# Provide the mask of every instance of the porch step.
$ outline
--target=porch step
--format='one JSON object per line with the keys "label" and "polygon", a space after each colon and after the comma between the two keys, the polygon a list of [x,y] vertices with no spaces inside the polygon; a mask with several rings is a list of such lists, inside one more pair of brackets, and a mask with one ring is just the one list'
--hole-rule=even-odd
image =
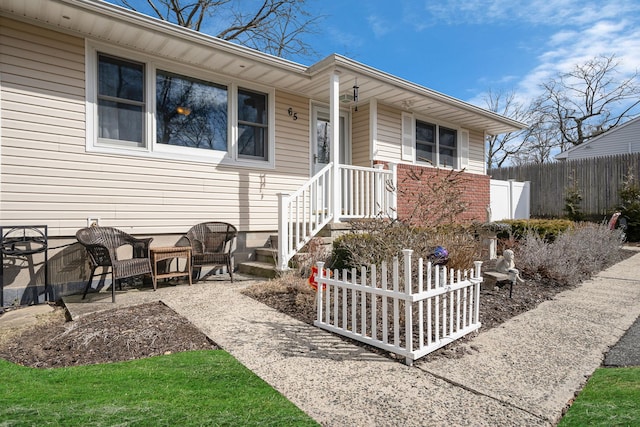
{"label": "porch step", "polygon": [[263,262],[257,261],[249,261],[238,264],[238,272],[249,275],[266,278],[275,278],[277,275],[276,266],[272,263]]}
{"label": "porch step", "polygon": [[[316,234],[315,239],[319,239],[321,240],[323,245],[330,245],[332,244],[335,237],[335,235],[323,235],[324,231],[321,231],[317,236]],[[277,251],[278,245],[278,237],[277,235],[274,235],[270,236],[269,244],[272,245],[267,249],[272,249]]]}
{"label": "porch step", "polygon": [[[266,244],[268,247],[258,248],[255,249],[255,259],[251,261],[239,263],[237,266],[240,273],[267,278],[275,278],[278,274],[276,268],[278,240],[277,233],[270,236]],[[330,251],[334,238],[349,231],[351,226],[347,223],[338,223],[336,224],[328,224],[315,238],[320,240],[322,245],[329,246]],[[304,252],[300,252],[293,257],[291,261],[292,266],[309,255]]]}
{"label": "porch step", "polygon": [[273,248],[259,248],[255,249],[256,256],[255,261],[266,263],[273,265],[277,264],[276,263],[277,257],[277,249]]}

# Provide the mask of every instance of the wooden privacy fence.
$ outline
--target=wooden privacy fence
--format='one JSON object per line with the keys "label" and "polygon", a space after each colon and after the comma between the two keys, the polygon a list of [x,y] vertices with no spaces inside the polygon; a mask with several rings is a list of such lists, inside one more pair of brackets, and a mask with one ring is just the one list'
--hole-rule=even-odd
{"label": "wooden privacy fence", "polygon": [[410,366],[416,360],[479,328],[481,324],[479,318],[479,303],[482,262],[476,260],[474,269],[463,271],[455,271],[418,259],[414,270],[412,266],[412,250],[403,250],[402,266],[397,256],[392,263],[392,270],[388,271],[386,262],[379,269],[373,264],[368,271],[364,266],[360,271],[356,269],[328,272],[321,261],[317,264],[318,270],[317,319],[313,325],[405,357],[405,363]]}
{"label": "wooden privacy fence", "polygon": [[612,211],[617,209],[620,204],[619,191],[628,174],[632,173],[636,180],[640,177],[640,153],[563,161],[546,164],[533,164],[492,169],[488,173],[493,179],[502,180],[530,181],[530,199],[531,203],[530,212],[532,216],[565,216],[564,207],[568,189],[576,187],[582,197],[580,208],[582,213],[590,215],[605,215]]}

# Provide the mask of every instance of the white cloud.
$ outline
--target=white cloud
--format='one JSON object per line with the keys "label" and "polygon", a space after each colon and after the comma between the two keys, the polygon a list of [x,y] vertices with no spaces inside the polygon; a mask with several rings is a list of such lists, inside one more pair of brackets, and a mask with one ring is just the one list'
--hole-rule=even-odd
{"label": "white cloud", "polygon": [[594,57],[615,55],[620,63],[617,69],[621,77],[630,76],[640,67],[640,31],[635,22],[627,20],[617,21],[601,20],[593,23],[588,27],[582,30],[567,31],[563,30],[551,35],[545,51],[537,57],[539,64],[524,77],[519,84],[518,91],[525,97],[532,98],[540,92],[539,84],[556,75],[572,70],[576,65],[583,64]]}
{"label": "white cloud", "polygon": [[364,45],[365,42],[362,37],[351,32],[344,31],[336,27],[332,26],[325,29],[325,33],[331,40],[333,45],[342,47],[343,51],[338,53],[349,56],[351,50],[356,49]]}
{"label": "white cloud", "polygon": [[379,17],[374,15],[367,16],[367,21],[372,31],[377,38],[381,37],[388,33],[392,30],[391,26],[383,19]]}
{"label": "white cloud", "polygon": [[[599,56],[615,55],[619,63],[617,70],[622,78],[630,76],[640,68],[640,2],[620,0],[599,1],[589,0],[534,0],[530,1],[506,0],[467,2],[455,0],[446,0],[433,7],[430,1],[425,8],[434,18],[457,23],[464,22],[476,24],[517,25],[530,26],[538,35],[535,40],[543,40],[539,45],[526,47],[537,61],[535,67],[518,78],[515,86],[512,78],[508,86],[497,79],[493,84],[499,87],[514,88],[523,102],[533,99],[540,94],[540,84],[559,74],[572,70],[576,66]],[[478,95],[471,102],[478,104],[483,95]]]}

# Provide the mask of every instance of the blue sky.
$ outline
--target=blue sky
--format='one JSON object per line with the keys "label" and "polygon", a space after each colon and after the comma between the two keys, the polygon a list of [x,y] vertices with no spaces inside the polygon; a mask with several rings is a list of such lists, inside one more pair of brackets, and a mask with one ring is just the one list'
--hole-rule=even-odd
{"label": "blue sky", "polygon": [[[338,53],[386,72],[460,99],[485,107],[483,97],[487,91],[514,90],[523,102],[539,93],[539,84],[555,75],[596,56],[615,54],[621,62],[619,71],[628,76],[640,67],[640,0],[391,0],[307,0],[307,9],[315,16],[322,16],[318,22],[320,34],[308,36],[307,40],[317,52],[317,61],[333,53]],[[307,66],[315,60],[293,58]],[[255,0],[239,0],[250,4]]]}
{"label": "blue sky", "polygon": [[482,99],[487,90],[515,90],[523,100],[537,95],[539,84],[553,76],[598,55],[616,54],[621,63],[618,69],[627,76],[640,67],[640,0],[493,0],[400,0],[338,1],[316,0],[312,3],[319,13],[326,16],[323,21],[324,34],[311,42],[322,57],[335,52],[454,97],[484,106]]}

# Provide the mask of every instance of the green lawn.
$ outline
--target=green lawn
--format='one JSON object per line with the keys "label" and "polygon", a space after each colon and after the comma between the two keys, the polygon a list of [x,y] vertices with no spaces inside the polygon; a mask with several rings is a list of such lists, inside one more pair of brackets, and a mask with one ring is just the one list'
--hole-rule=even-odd
{"label": "green lawn", "polygon": [[0,426],[34,425],[103,426],[123,425],[132,426],[246,426],[319,425],[303,412],[223,350],[186,352],[127,362],[42,370],[19,366],[0,359]]}
{"label": "green lawn", "polygon": [[559,427],[576,426],[640,426],[640,368],[603,368],[597,369],[559,424]]}

